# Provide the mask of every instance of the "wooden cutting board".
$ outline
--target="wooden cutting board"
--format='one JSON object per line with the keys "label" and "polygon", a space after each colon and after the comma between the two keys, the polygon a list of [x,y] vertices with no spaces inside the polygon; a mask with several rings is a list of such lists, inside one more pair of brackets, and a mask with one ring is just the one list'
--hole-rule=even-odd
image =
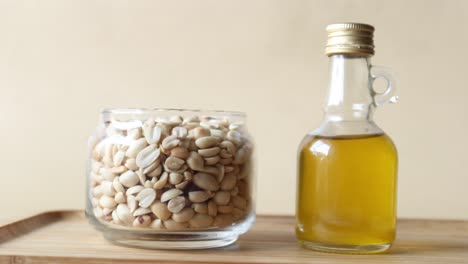
{"label": "wooden cutting board", "polygon": [[82,211],[58,211],[45,213],[0,227],[0,263],[289,263],[442,263],[468,263],[468,221],[430,220],[399,220],[397,242],[389,253],[377,255],[347,255],[320,253],[301,248],[296,242],[294,231],[294,217],[268,216],[258,216],[257,224],[234,245],[218,249],[180,251],[172,250],[149,250],[116,246],[106,241],[87,221]]}

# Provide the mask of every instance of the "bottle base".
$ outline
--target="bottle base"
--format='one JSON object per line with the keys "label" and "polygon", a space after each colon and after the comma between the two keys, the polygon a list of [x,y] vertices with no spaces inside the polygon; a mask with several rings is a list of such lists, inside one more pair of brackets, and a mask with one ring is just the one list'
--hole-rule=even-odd
{"label": "bottle base", "polygon": [[317,251],[330,253],[351,254],[375,254],[382,253],[387,251],[391,248],[392,244],[384,244],[362,245],[343,245],[319,243],[315,242],[305,241],[299,241],[301,245],[305,248],[310,249]]}

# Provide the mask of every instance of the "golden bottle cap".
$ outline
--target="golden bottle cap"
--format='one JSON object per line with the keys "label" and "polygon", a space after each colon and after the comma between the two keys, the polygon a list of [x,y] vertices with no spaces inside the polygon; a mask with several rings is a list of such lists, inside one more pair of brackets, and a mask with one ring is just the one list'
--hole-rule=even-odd
{"label": "golden bottle cap", "polygon": [[328,38],[325,53],[328,56],[339,54],[361,56],[370,56],[374,55],[374,50],[373,37],[374,27],[368,24],[354,23],[335,23],[327,26]]}

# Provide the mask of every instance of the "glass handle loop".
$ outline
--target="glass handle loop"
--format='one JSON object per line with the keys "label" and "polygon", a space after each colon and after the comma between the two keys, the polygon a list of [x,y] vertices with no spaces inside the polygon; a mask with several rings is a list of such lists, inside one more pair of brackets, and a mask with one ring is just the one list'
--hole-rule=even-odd
{"label": "glass handle loop", "polygon": [[[396,82],[390,69],[386,67],[380,66],[371,66],[371,79],[372,77],[371,93],[373,98],[374,104],[377,107],[386,104],[391,103],[395,103],[398,101],[398,97],[395,93],[396,89]],[[385,91],[381,92],[376,92],[374,88],[374,81],[379,78],[384,78],[387,84]]]}

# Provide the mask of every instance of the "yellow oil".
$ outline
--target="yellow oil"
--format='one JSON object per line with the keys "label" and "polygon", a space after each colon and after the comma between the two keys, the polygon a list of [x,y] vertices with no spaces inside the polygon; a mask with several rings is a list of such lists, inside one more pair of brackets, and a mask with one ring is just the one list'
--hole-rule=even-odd
{"label": "yellow oil", "polygon": [[334,137],[307,136],[302,142],[299,152],[299,165],[296,233],[299,240],[304,243],[310,242],[326,245],[344,246],[349,245],[358,246],[391,244],[395,237],[396,213],[396,192],[397,154],[394,145],[389,137],[384,134],[358,136]]}

